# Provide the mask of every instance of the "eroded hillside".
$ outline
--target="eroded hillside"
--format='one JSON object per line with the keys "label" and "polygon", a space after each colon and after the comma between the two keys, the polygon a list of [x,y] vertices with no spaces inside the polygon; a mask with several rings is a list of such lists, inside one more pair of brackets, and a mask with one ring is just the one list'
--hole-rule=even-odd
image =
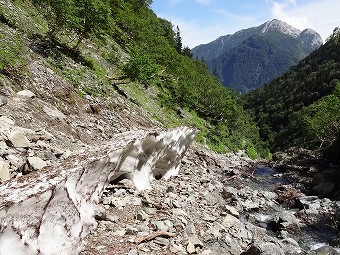
{"label": "eroded hillside", "polygon": [[[157,18],[149,9],[146,1],[115,1],[109,4],[102,1],[90,1],[94,10],[106,9],[100,22],[109,22],[109,27],[98,27],[89,34],[82,30],[78,20],[68,19],[55,23],[58,12],[54,4],[70,7],[65,14],[88,15],[82,11],[85,1],[6,1],[1,1],[0,26],[1,61],[0,66],[0,247],[0,254],[60,254],[61,249],[68,254],[257,254],[302,254],[316,250],[319,246],[315,242],[324,242],[336,236],[334,222],[337,202],[308,196],[299,192],[300,182],[291,186],[280,183],[261,187],[270,176],[259,179],[256,166],[259,162],[250,159],[247,155],[254,157],[269,154],[259,139],[258,130],[242,107],[237,95],[223,88],[200,61],[195,61],[173,45],[173,34],[171,23]],[[327,235],[302,242],[296,233],[302,228],[319,227],[315,222],[328,226]],[[293,199],[299,201],[299,207],[285,208],[278,204]],[[335,252],[334,248],[323,245],[323,251]],[[188,147],[195,134],[198,142]],[[208,146],[216,150],[227,154],[218,154],[209,150]]]}

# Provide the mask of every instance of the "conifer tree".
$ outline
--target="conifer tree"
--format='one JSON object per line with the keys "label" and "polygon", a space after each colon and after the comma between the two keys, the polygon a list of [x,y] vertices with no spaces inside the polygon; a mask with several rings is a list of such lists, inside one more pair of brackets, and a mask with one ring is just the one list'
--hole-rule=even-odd
{"label": "conifer tree", "polygon": [[178,53],[181,53],[182,51],[182,40],[179,27],[177,25],[175,33],[175,47]]}
{"label": "conifer tree", "polygon": [[185,46],[182,51],[183,55],[187,56],[191,58],[193,57],[192,52],[191,54],[191,49],[187,46]]}

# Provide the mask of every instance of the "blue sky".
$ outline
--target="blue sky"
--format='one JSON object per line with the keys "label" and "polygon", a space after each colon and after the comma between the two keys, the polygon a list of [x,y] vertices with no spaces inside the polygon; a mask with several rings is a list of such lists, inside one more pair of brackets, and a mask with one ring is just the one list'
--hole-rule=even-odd
{"label": "blue sky", "polygon": [[183,45],[192,48],[200,44],[207,43],[223,35],[232,34],[239,30],[259,25],[269,20],[276,18],[286,22],[291,25],[301,30],[308,28],[313,29],[319,33],[324,40],[330,35],[335,27],[340,26],[340,0],[153,0],[151,7],[158,16],[166,19],[172,22],[175,26],[179,26],[183,40]]}

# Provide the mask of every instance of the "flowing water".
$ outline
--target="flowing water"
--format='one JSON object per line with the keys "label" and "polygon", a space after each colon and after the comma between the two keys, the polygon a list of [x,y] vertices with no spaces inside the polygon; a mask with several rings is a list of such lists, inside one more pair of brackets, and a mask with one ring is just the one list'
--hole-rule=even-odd
{"label": "flowing water", "polygon": [[[290,232],[289,236],[296,240],[299,244],[301,248],[307,251],[310,250],[314,250],[325,245],[329,245],[329,241],[337,235],[336,229],[331,225],[329,221],[325,221],[324,216],[320,214],[320,217],[315,217],[320,220],[310,224],[300,227],[294,232]],[[258,165],[254,172],[254,180],[248,183],[249,185],[262,190],[274,191],[278,187],[285,184],[290,184],[289,180],[285,179],[283,174],[279,172],[275,169],[265,165]],[[258,220],[257,225],[266,228],[271,235],[279,237],[282,229],[279,224],[272,220],[272,214],[279,212],[276,210],[286,211],[295,214],[300,210],[296,208],[284,208],[277,204],[277,208],[268,208],[255,213]]]}

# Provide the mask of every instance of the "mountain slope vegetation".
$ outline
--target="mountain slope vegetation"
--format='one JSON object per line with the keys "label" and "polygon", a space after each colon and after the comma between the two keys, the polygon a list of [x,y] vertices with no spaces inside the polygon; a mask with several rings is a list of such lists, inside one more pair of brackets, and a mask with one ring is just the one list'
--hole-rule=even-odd
{"label": "mountain slope vegetation", "polygon": [[315,31],[308,29],[301,31],[279,20],[271,20],[259,26],[239,31],[232,35],[223,36],[212,42],[205,45],[199,45],[193,49],[193,55],[197,58],[203,58],[206,62],[209,68],[220,80],[223,85],[232,89],[238,92],[245,93],[260,87],[285,71],[312,52],[322,44],[322,39]]}
{"label": "mountain slope vegetation", "polygon": [[255,117],[260,128],[261,137],[267,141],[272,150],[280,150],[285,149],[291,146],[299,146],[312,149],[319,149],[336,148],[338,143],[340,132],[340,109],[339,105],[340,73],[340,29],[336,28],[333,34],[326,43],[287,72],[273,81],[254,91],[246,95],[246,108],[251,109]]}
{"label": "mountain slope vegetation", "polygon": [[[218,151],[227,151],[245,149],[253,158],[259,155],[266,156],[268,152],[260,140],[258,128],[243,108],[241,100],[237,94],[223,87],[215,77],[211,75],[205,64],[198,60],[193,60],[187,48],[182,48],[180,35],[169,21],[157,17],[149,7],[151,0],[116,0],[112,1],[96,0],[65,1],[53,0],[6,0],[1,2],[0,11],[1,47],[6,54],[0,53],[0,75],[1,87],[10,86],[16,90],[23,86],[22,83],[29,74],[27,67],[33,60],[38,59],[73,86],[72,99],[58,95],[51,100],[65,100],[76,102],[78,97],[86,98],[88,96],[107,98],[108,102],[118,94],[127,98],[137,107],[145,109],[152,117],[162,123],[164,127],[183,125],[193,125],[201,131],[197,139]],[[37,91],[40,96],[44,96],[44,91]]]}
{"label": "mountain slope vegetation", "polygon": [[260,35],[255,35],[242,42],[241,45],[230,50],[224,55],[222,55],[208,63],[209,68],[218,76],[223,84],[239,92],[245,93],[257,88],[270,81],[279,74],[281,74],[304,57],[307,56],[307,52],[304,51],[301,42],[290,36],[275,31],[271,31]]}

